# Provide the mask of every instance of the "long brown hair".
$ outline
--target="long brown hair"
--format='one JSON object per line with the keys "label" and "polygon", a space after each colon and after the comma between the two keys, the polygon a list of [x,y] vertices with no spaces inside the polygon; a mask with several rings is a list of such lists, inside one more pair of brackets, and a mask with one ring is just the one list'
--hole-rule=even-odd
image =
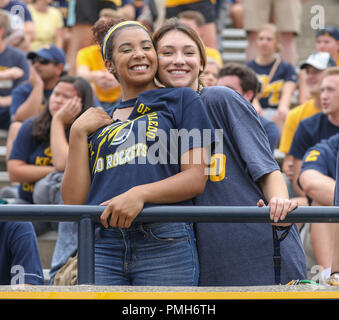
{"label": "long brown hair", "polygon": [[[168,20],[160,27],[155,31],[152,38],[156,49],[160,40],[162,39],[165,34],[171,31],[176,30],[184,33],[192,39],[196,44],[198,48],[200,55],[202,65],[204,70],[207,62],[207,58],[206,53],[205,46],[202,40],[196,31],[189,26],[182,22],[176,17]],[[202,72],[203,71],[199,71],[199,78],[198,80],[200,84],[204,84],[201,76]]]}

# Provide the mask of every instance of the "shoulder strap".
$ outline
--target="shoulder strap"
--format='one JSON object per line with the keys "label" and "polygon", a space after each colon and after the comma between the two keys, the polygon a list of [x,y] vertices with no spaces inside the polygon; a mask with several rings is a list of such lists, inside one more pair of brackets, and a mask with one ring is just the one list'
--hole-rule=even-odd
{"label": "shoulder strap", "polygon": [[261,92],[257,95],[258,99],[260,99],[262,94],[265,90],[266,86],[270,83],[275,74],[277,69],[280,64],[281,60],[280,56],[277,56],[277,57],[268,75],[268,79],[266,85],[265,85],[261,88]]}

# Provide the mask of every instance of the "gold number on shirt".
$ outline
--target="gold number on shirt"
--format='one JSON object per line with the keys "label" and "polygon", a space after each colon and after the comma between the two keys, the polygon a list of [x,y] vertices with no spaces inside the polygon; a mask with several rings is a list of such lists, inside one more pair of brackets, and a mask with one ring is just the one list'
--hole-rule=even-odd
{"label": "gold number on shirt", "polygon": [[318,157],[320,154],[320,152],[316,150],[311,150],[307,156],[305,160],[305,162],[310,162],[317,161]]}
{"label": "gold number on shirt", "polygon": [[209,170],[209,177],[210,181],[215,182],[221,181],[221,180],[225,179],[226,173],[226,155],[222,154],[215,154],[211,156],[211,162]]}

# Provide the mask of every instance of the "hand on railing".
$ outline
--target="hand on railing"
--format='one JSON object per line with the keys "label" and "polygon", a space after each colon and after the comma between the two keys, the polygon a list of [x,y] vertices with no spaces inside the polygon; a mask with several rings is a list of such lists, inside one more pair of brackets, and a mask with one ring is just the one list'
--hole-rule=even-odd
{"label": "hand on railing", "polygon": [[[286,218],[287,214],[292,211],[298,207],[298,205],[297,201],[293,200],[274,197],[273,197],[268,204],[270,208],[270,219],[275,222],[272,225],[284,227],[289,226],[292,224],[290,223],[277,223],[279,220],[282,221]],[[266,206],[263,200],[261,198],[257,203],[258,208],[259,207],[264,207]]]}

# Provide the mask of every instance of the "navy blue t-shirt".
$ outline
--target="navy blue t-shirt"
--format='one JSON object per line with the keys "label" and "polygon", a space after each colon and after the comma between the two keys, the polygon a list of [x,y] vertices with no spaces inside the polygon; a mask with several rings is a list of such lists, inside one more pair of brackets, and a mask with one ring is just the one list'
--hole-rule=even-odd
{"label": "navy blue t-shirt", "polygon": [[[37,241],[34,229],[30,222],[0,222],[0,285],[10,285],[13,277],[13,284],[21,284],[44,285],[44,280]],[[20,279],[25,282],[20,283]]]}
{"label": "navy blue t-shirt", "polygon": [[32,17],[30,12],[26,4],[21,1],[10,0],[7,5],[0,9],[2,9],[7,11],[10,13],[11,21],[12,22],[14,26],[18,24],[20,23],[15,19],[19,19],[22,21],[32,21]]}
{"label": "navy blue t-shirt", "polygon": [[327,139],[325,139],[315,145],[309,149],[304,156],[300,173],[306,170],[312,169],[318,171],[324,175],[336,179],[336,160],[339,147],[339,133]]}
{"label": "navy blue t-shirt", "polygon": [[[22,82],[27,80],[29,76],[29,64],[27,59],[23,52],[16,48],[10,46],[6,46],[5,50],[0,54],[0,70],[5,70],[13,67],[17,67],[23,70],[24,72],[23,76],[17,79],[13,80],[9,79],[0,81],[0,96],[7,96],[11,95],[14,89],[19,86]],[[10,105],[7,107],[0,107],[0,129],[8,129],[10,122],[10,112],[9,114]]]}
{"label": "navy blue t-shirt", "polygon": [[[137,185],[155,182],[169,177],[180,172],[180,156],[190,149],[212,144],[214,140],[213,128],[207,116],[205,108],[199,95],[190,88],[162,88],[144,92],[138,96],[137,100],[133,99],[121,103],[114,108],[135,106],[127,120],[123,122],[118,120],[94,133],[89,139],[90,161],[90,166],[92,177],[92,182],[86,204],[96,205],[122,193]],[[188,200],[179,204],[192,205],[192,201]]]}
{"label": "navy blue t-shirt", "polygon": [[[52,156],[50,147],[49,143],[42,144],[34,137],[32,133],[33,129],[33,123],[36,117],[32,117],[24,121],[14,142],[9,159],[10,160],[15,159],[24,161],[28,164],[37,165],[41,166],[52,165]],[[33,204],[33,200],[32,196],[34,188],[34,182],[28,182],[20,184],[19,191],[19,197]]]}
{"label": "navy blue t-shirt", "polygon": [[[258,182],[264,175],[280,169],[273,157],[266,134],[259,120],[257,112],[241,95],[225,87],[210,87],[204,88],[201,95],[215,129],[223,129],[223,154],[217,153],[212,156],[218,165],[211,168],[205,191],[195,198],[194,204],[204,206],[256,206],[259,199],[266,201]],[[273,245],[272,226],[268,223],[196,223],[196,230],[197,244],[200,266],[200,286],[238,286],[261,285],[275,285],[275,278],[273,260]],[[298,230],[294,224],[288,235],[281,243],[281,254],[282,258],[281,275],[281,283],[286,283],[294,279],[302,279],[306,277],[306,269],[305,256]],[[216,138],[216,151],[218,146]]]}
{"label": "navy blue t-shirt", "polygon": [[269,142],[272,153],[273,152],[278,143],[280,134],[278,126],[272,121],[269,120],[261,116],[259,116],[259,119],[267,135]]}
{"label": "navy blue t-shirt", "polygon": [[[27,100],[33,89],[33,88],[29,82],[25,82],[14,89],[12,93],[12,103],[10,107],[10,116],[12,117],[16,112],[21,105]],[[47,103],[50,96],[52,92],[52,89],[45,89],[43,92],[43,100],[41,103],[41,110],[47,106]]]}
{"label": "navy blue t-shirt", "polygon": [[326,139],[335,134],[339,132],[339,126],[336,126],[328,120],[328,116],[321,112],[316,114],[301,121],[298,126],[293,139],[289,154],[296,158],[302,159],[305,154],[307,150],[323,139]]}
{"label": "navy blue t-shirt", "polygon": [[262,98],[259,100],[262,108],[277,108],[280,101],[281,94],[284,84],[289,81],[297,82],[297,77],[295,69],[291,64],[285,61],[281,61],[276,71],[269,84],[267,84],[268,78],[269,73],[275,61],[268,65],[261,65],[257,64],[253,59],[246,64],[256,73],[263,88],[266,84],[265,90],[262,94]]}

